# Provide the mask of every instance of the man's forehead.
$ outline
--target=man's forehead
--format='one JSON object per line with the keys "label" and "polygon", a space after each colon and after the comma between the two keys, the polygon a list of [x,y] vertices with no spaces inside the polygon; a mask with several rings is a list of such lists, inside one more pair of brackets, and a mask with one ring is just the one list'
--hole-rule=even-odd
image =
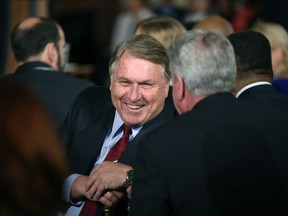
{"label": "man's forehead", "polygon": [[123,64],[128,63],[125,61],[129,60],[134,61],[134,60],[138,62],[143,62],[141,61],[157,65],[159,64],[154,63],[154,62],[143,57],[138,56],[133,54],[128,51],[125,51],[118,60],[118,62],[125,63]]}

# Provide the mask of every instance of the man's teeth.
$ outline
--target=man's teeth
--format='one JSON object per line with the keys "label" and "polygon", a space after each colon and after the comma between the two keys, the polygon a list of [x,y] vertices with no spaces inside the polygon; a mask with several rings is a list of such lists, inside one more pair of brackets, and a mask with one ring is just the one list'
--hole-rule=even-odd
{"label": "man's teeth", "polygon": [[138,106],[140,105],[136,106],[138,105],[133,105],[127,104],[127,106],[131,109],[139,109],[143,107],[144,106]]}

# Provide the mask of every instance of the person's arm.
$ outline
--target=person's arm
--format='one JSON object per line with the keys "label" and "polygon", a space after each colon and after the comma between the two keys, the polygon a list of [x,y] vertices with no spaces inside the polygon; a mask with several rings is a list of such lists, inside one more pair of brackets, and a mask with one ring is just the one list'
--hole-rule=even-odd
{"label": "person's arm", "polygon": [[170,209],[167,202],[169,195],[168,193],[169,189],[167,185],[168,178],[166,176],[167,170],[170,170],[167,166],[167,162],[161,158],[162,152],[157,149],[157,143],[153,142],[148,135],[146,135],[141,137],[141,138],[137,144],[137,151],[136,158],[134,166],[134,175],[133,179],[131,199],[130,204],[130,211],[129,215],[134,216],[148,216],[171,215]]}
{"label": "person's arm", "polygon": [[[88,176],[83,176],[79,174],[73,174],[66,178],[66,179],[63,185],[63,191],[62,195],[64,200],[65,201],[73,205],[81,205],[82,202],[85,195],[85,185],[88,178]],[[86,182],[85,180],[86,177]]]}
{"label": "person's arm", "polygon": [[[129,171],[133,169],[131,166],[125,164],[107,161],[104,161],[103,163],[95,167],[90,174],[86,186],[86,190],[90,200],[99,200],[107,190],[112,191],[119,191],[119,192],[123,191],[123,186],[126,181],[126,179],[128,172]],[[125,184],[129,187],[130,185]]]}
{"label": "person's arm", "polygon": [[71,186],[70,192],[70,196],[72,201],[74,200],[78,200],[84,197],[86,197],[86,190],[85,186],[87,182],[88,178],[88,176],[80,175],[74,181]]}
{"label": "person's arm", "polygon": [[[79,206],[87,199],[91,200],[87,192],[86,187],[87,181],[89,177],[77,174],[71,174],[65,181],[63,187],[63,198],[64,200],[72,205]],[[104,193],[99,199],[100,200],[95,200],[93,201],[98,201],[102,203],[103,205],[111,207],[118,203],[119,201],[123,196],[123,192],[121,192],[114,190],[116,191],[109,191]]]}

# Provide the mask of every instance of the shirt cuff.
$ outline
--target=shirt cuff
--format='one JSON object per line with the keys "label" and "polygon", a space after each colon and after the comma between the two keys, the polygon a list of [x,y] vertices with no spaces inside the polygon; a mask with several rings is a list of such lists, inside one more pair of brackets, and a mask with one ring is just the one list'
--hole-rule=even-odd
{"label": "shirt cuff", "polygon": [[80,206],[82,204],[83,200],[78,200],[76,203],[75,201],[77,200],[73,200],[72,202],[71,198],[70,193],[71,195],[71,189],[72,185],[76,178],[77,178],[82,175],[79,174],[73,174],[69,176],[65,179],[62,190],[62,194],[63,200],[73,205]]}

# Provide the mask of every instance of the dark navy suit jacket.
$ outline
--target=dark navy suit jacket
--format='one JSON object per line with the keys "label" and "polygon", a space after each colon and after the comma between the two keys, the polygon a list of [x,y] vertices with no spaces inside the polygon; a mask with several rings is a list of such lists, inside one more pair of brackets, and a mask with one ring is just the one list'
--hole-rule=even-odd
{"label": "dark navy suit jacket", "polygon": [[238,99],[241,100],[249,101],[256,104],[275,109],[288,113],[288,97],[279,93],[275,91],[271,85],[266,84],[264,85],[260,85],[252,87],[246,90],[239,95]]}
{"label": "dark navy suit jacket", "polygon": [[86,88],[94,85],[94,83],[78,78],[72,77],[60,72],[53,71],[51,67],[47,64],[42,62],[28,62],[18,67],[15,73],[10,75],[6,75],[5,79],[14,79],[18,80],[26,85],[34,91],[47,108],[48,112],[54,123],[56,127],[60,127],[63,123],[67,113],[70,107],[80,92]]}
{"label": "dark navy suit jacket", "polygon": [[139,139],[134,167],[135,168],[132,191],[130,216],[170,216],[174,215],[181,216],[193,215],[198,216],[249,216],[260,215],[271,216],[288,215],[288,147],[287,142],[288,114],[235,99],[230,93],[220,93],[209,96],[200,102],[190,111],[172,119]]}

